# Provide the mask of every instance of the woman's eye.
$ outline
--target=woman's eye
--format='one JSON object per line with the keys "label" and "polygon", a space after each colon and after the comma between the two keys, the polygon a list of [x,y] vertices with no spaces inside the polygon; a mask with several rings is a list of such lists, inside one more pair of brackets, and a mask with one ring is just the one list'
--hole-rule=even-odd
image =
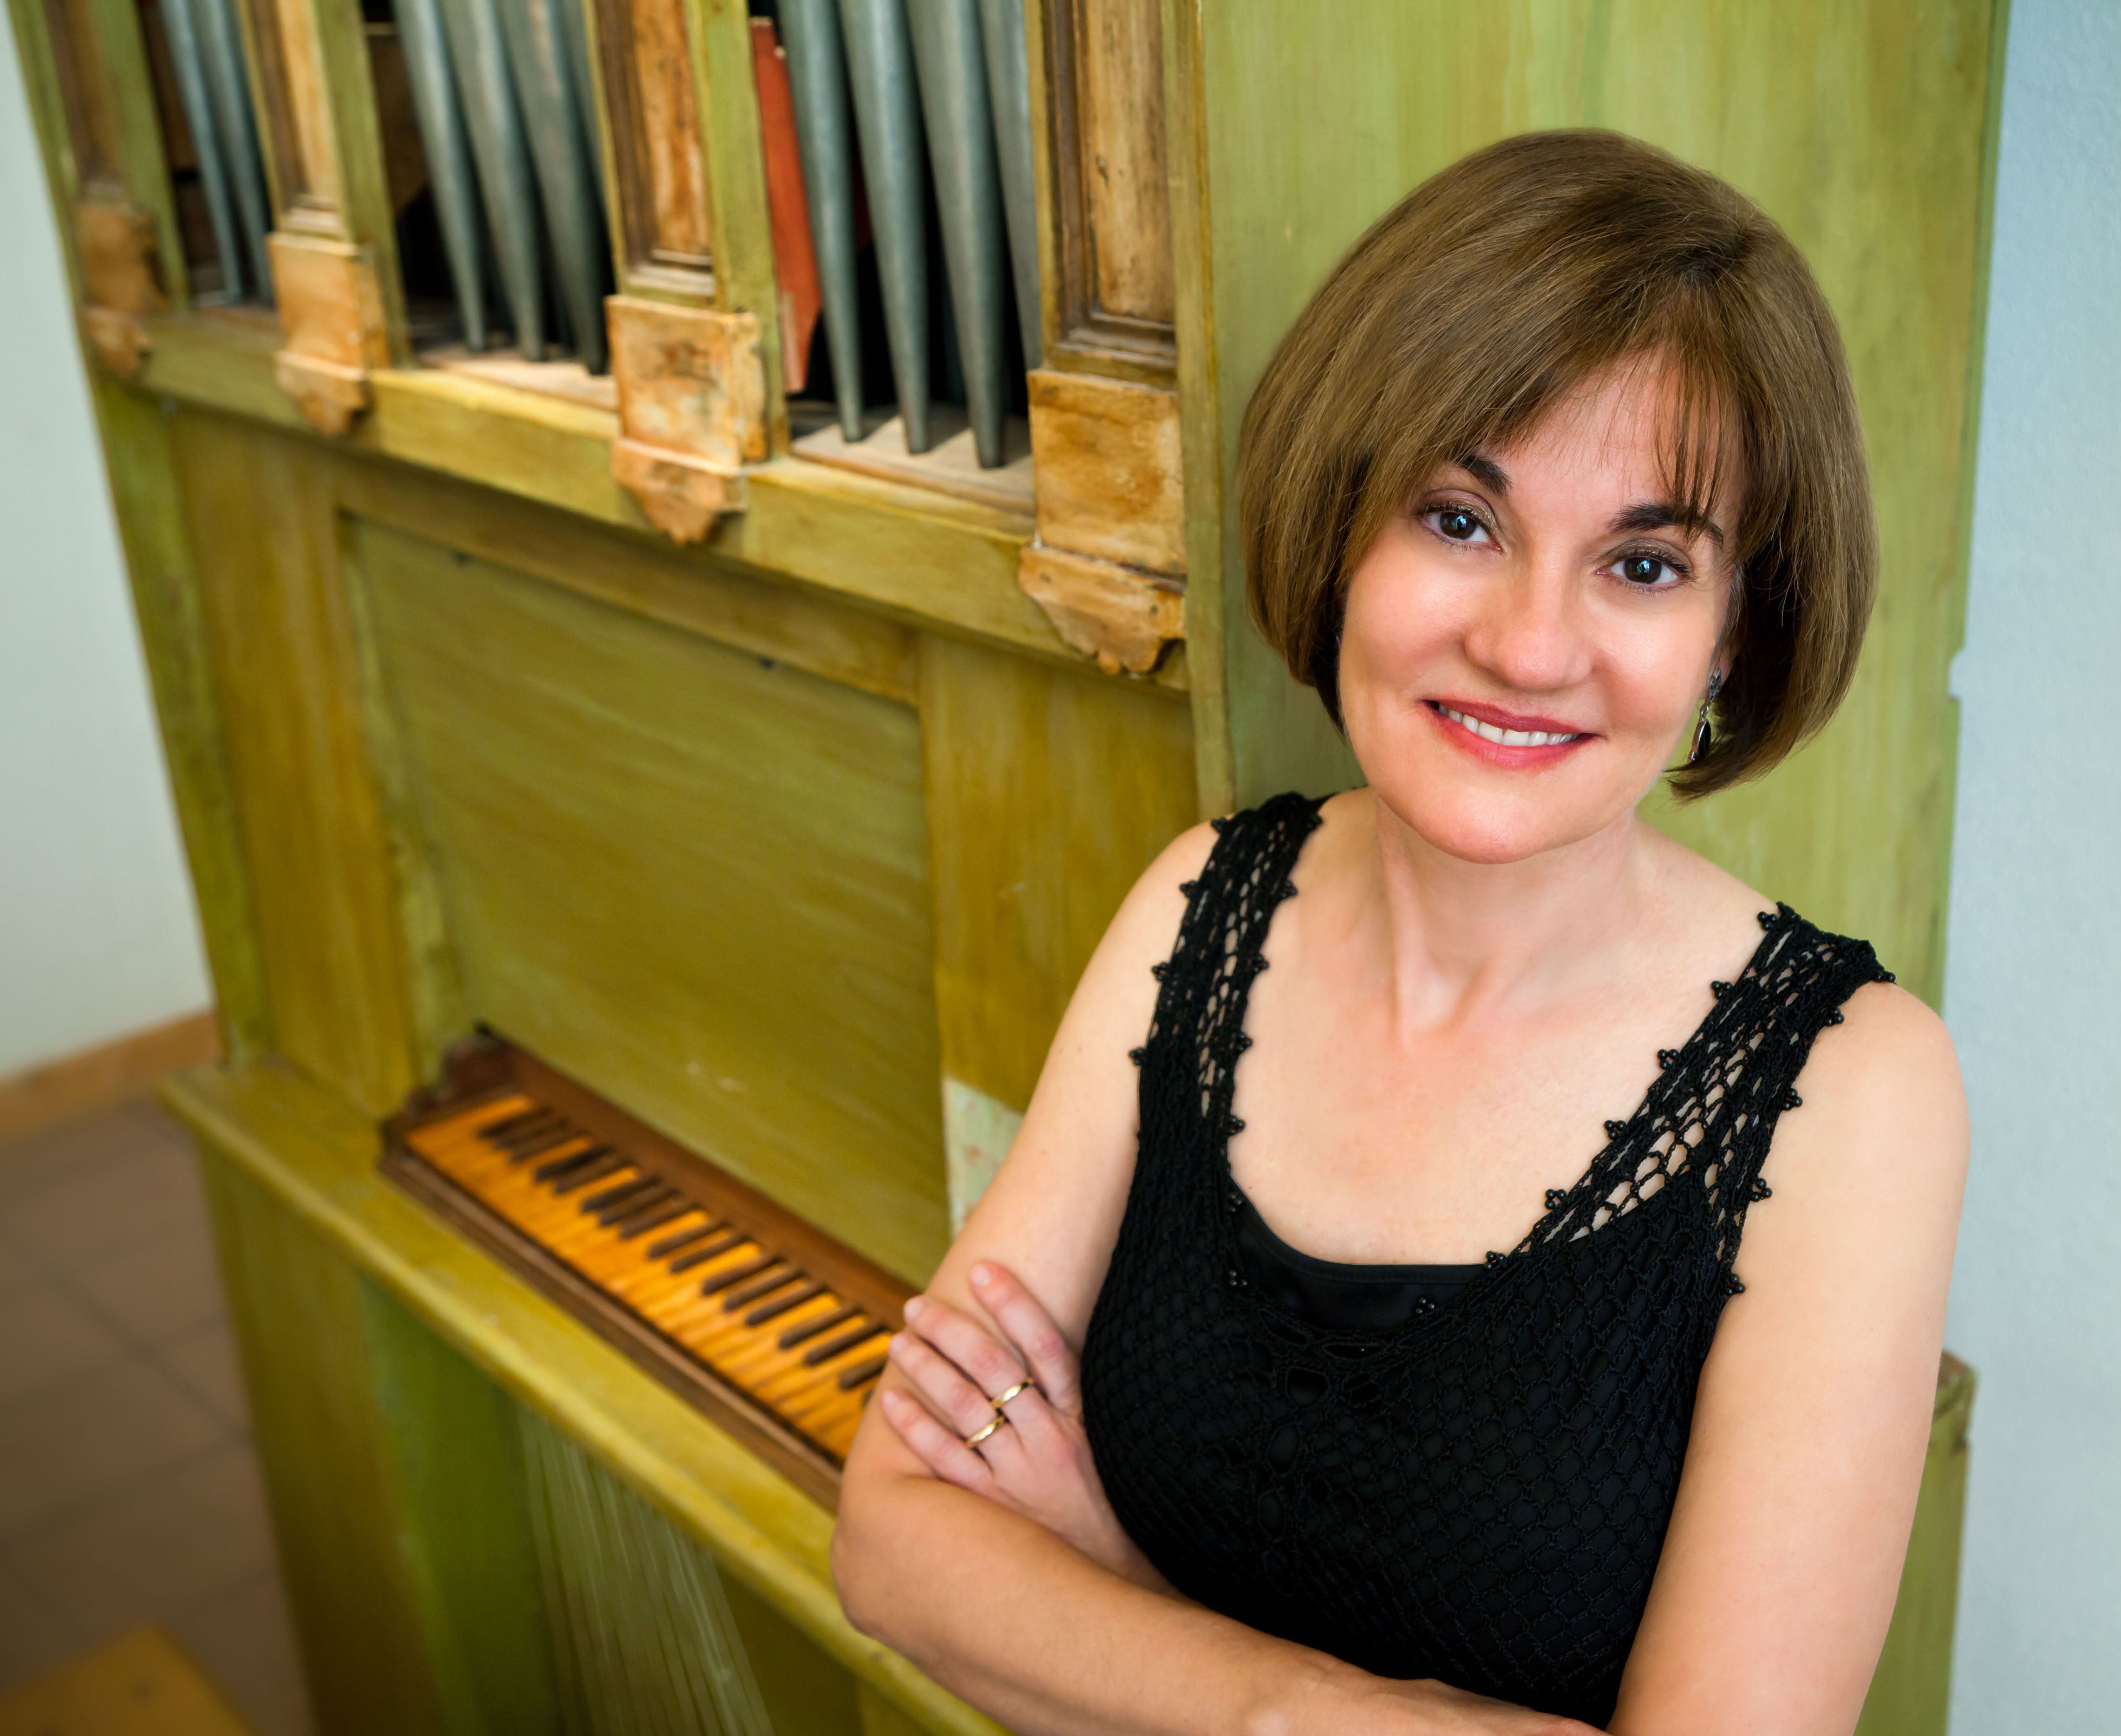
{"label": "woman's eye", "polygon": [[1620,576],[1631,584],[1644,587],[1657,585],[1678,575],[1670,563],[1658,557],[1644,553],[1623,556],[1615,565]]}
{"label": "woman's eye", "polygon": [[1450,540],[1470,542],[1485,538],[1486,528],[1473,512],[1460,508],[1444,507],[1433,510],[1426,516],[1438,533]]}

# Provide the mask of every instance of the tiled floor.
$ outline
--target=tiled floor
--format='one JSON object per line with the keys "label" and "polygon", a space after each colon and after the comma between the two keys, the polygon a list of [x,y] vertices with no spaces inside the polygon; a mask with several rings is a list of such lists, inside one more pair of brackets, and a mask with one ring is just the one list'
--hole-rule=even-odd
{"label": "tiled floor", "polygon": [[261,1736],[305,1736],[310,1729],[248,1427],[240,1377],[216,1278],[206,1213],[188,1146],[174,1124],[143,1101],[0,1147],[0,1689],[144,1622],[158,1622],[181,1643]]}

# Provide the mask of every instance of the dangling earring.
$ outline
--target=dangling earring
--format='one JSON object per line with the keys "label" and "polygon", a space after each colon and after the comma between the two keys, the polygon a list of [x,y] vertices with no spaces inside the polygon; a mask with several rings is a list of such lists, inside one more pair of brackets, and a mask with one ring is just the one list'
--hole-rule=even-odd
{"label": "dangling earring", "polygon": [[1724,678],[1719,672],[1711,675],[1704,699],[1699,710],[1696,728],[1688,761],[1690,765],[1698,764],[1710,750],[1713,738],[1708,710],[1722,691]]}

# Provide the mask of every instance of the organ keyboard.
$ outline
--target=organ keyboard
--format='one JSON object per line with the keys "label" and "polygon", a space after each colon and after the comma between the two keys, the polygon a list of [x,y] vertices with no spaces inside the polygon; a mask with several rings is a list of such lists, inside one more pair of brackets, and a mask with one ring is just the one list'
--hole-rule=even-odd
{"label": "organ keyboard", "polygon": [[441,1089],[417,1095],[386,1127],[384,1171],[673,1386],[827,1506],[836,1506],[839,1471],[863,1408],[885,1366],[884,1344],[912,1288],[767,1198],[519,1049],[489,1037],[457,1051]]}

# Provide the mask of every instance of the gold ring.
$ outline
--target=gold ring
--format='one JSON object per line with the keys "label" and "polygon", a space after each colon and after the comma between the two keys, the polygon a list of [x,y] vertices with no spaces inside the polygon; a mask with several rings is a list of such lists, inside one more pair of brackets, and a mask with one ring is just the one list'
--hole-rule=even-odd
{"label": "gold ring", "polygon": [[1000,1428],[1009,1422],[1009,1418],[997,1410],[993,1417],[983,1426],[965,1440],[964,1445],[976,1450]]}
{"label": "gold ring", "polygon": [[1010,1401],[1036,1385],[1031,1377],[1026,1376],[1010,1386],[1003,1393],[990,1401],[998,1412]]}

